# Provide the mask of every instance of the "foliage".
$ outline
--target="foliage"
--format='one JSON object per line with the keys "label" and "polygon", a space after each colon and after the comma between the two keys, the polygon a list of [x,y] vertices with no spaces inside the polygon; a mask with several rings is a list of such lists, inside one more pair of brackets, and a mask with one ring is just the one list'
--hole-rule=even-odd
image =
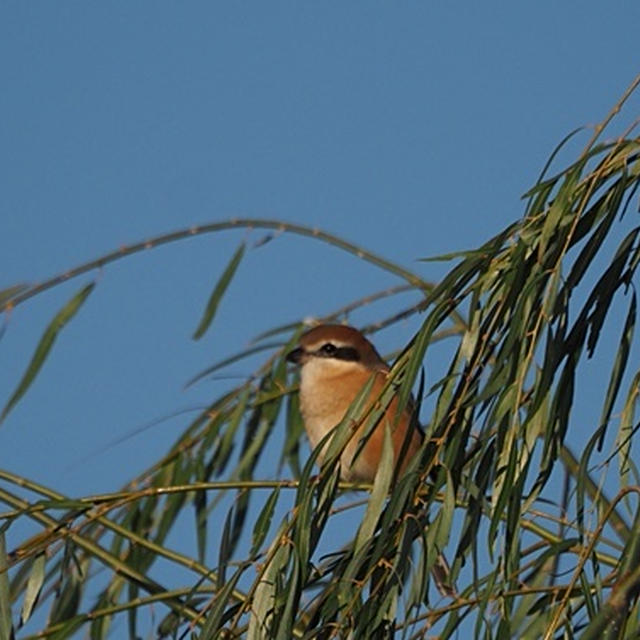
{"label": "foliage", "polygon": [[[64,638],[88,628],[92,638],[106,637],[116,616],[126,617],[130,638],[144,634],[144,615],[154,603],[167,613],[158,626],[158,636],[203,638],[426,637],[435,633],[446,639],[461,631],[485,638],[639,637],[640,505],[636,465],[640,376],[635,339],[637,299],[634,281],[640,260],[640,229],[633,206],[640,180],[640,139],[628,133],[604,142],[601,135],[638,83],[637,79],[574,162],[550,176],[552,161],[527,196],[524,216],[477,249],[441,257],[453,266],[435,286],[407,270],[324,232],[278,221],[234,220],[185,230],[119,250],[32,288],[21,284],[0,293],[4,312],[55,285],[141,250],[222,229],[250,226],[308,235],[341,248],[399,277],[403,284],[374,298],[412,289],[422,296],[417,304],[377,323],[380,328],[412,313],[422,313],[422,327],[394,360],[392,392],[406,403],[436,342],[444,340],[450,351],[448,367],[421,397],[427,436],[421,452],[387,497],[388,474],[379,474],[374,487],[356,487],[338,482],[331,454],[316,476],[313,454],[301,469],[296,446],[303,430],[297,410],[296,382],[283,357],[303,328],[301,323],[274,329],[258,337],[250,348],[208,369],[203,376],[256,353],[270,353],[253,376],[215,400],[191,422],[163,458],[116,493],[70,500],[52,489],[0,469],[1,533],[25,517],[41,525],[42,532],[7,551],[0,547],[0,629],[17,629],[40,609],[48,607],[47,621],[36,637]],[[49,353],[56,334],[85,302],[92,285],[83,289],[53,319],[2,415],[21,399]],[[253,476],[270,433],[287,423],[282,458],[288,462],[296,479],[269,483]],[[576,410],[585,401],[580,376],[596,353],[608,357],[612,366],[602,376],[601,414],[577,424]],[[198,544],[191,555],[176,552],[167,541],[172,529],[194,509]],[[241,245],[215,287],[196,335],[205,333],[244,253]],[[429,573],[441,551],[448,556],[458,593],[454,598],[438,598]],[[354,510],[360,522],[344,543],[331,547],[343,511]],[[207,566],[208,526],[214,520],[223,523],[216,566]],[[164,584],[153,571],[160,562],[180,570],[181,586]],[[346,488],[371,491],[365,507],[343,496]],[[86,598],[87,586],[100,575],[103,581],[97,599]],[[334,320],[371,301],[369,297],[333,314]],[[586,440],[578,455],[569,448],[578,432]],[[602,337],[616,331],[620,335],[613,349]],[[354,405],[351,418],[366,419]]]}

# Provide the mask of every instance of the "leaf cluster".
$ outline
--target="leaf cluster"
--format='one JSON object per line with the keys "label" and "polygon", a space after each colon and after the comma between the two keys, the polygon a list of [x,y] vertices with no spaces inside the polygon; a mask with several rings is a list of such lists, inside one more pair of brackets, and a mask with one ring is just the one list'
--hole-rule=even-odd
{"label": "leaf cluster", "polygon": [[[129,637],[140,637],[152,623],[161,637],[223,638],[444,637],[461,633],[485,638],[637,637],[640,632],[640,542],[640,491],[636,467],[640,374],[635,337],[640,236],[636,205],[640,176],[640,139],[630,131],[610,141],[600,141],[603,130],[638,84],[637,79],[574,162],[551,174],[554,157],[527,195],[524,216],[476,249],[441,257],[453,264],[437,285],[350,243],[320,231],[270,220],[234,220],[173,233],[114,252],[32,288],[22,284],[0,293],[4,313],[50,287],[141,250],[195,235],[246,226],[307,235],[360,257],[402,279],[403,285],[356,301],[325,319],[336,320],[377,299],[414,291],[418,301],[369,327],[371,331],[418,313],[422,324],[408,345],[399,350],[378,407],[397,395],[400,407],[407,405],[437,342],[446,341],[449,360],[427,389],[417,385],[426,435],[422,449],[400,479],[391,477],[392,464],[384,464],[372,487],[355,487],[338,481],[336,463],[354,421],[376,421],[362,394],[333,434],[320,472],[314,476],[317,449],[303,465],[298,457],[302,426],[297,406],[297,383],[284,358],[304,327],[299,320],[266,332],[247,349],[207,368],[194,381],[246,358],[267,354],[252,376],[214,400],[191,421],[162,458],[116,493],[72,498],[0,469],[0,528],[0,637],[10,637],[46,606],[49,614],[34,637],[66,638],[85,628],[93,639],[106,637],[117,619],[125,620]],[[2,419],[23,398],[51,350],[55,337],[88,300],[93,284],[83,287],[51,321],[2,413]],[[193,338],[204,336],[246,252],[242,243],[214,288]],[[257,474],[274,431],[286,427],[278,464],[289,468],[292,480],[263,482]],[[596,355],[611,363],[597,371],[602,390],[599,411],[585,418],[583,378]],[[441,598],[430,575],[442,552],[448,557],[455,597]],[[177,551],[169,536],[184,520],[191,520],[196,542],[191,554]],[[27,518],[41,530],[9,550],[4,543],[6,530]],[[365,489],[365,505],[353,500],[353,489]],[[176,582],[166,583],[167,567]],[[383,455],[392,460],[388,442]]]}

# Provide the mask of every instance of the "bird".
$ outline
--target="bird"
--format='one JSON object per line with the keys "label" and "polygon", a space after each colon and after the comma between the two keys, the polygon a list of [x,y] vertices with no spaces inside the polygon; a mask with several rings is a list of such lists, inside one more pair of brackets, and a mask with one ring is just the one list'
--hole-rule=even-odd
{"label": "bird", "polygon": [[[376,401],[387,381],[390,369],[372,344],[359,330],[346,325],[322,324],[307,331],[300,337],[298,346],[286,355],[286,359],[300,367],[300,408],[306,432],[312,449],[316,448],[329,432],[340,423],[356,397],[366,384],[373,378],[372,386],[369,392],[369,404]],[[368,430],[367,424],[361,424],[345,446],[340,459],[340,478],[348,482],[373,483],[381,460],[386,425],[390,426],[396,477],[400,477],[411,459],[420,449],[424,436],[411,401],[397,417],[397,397],[394,397],[359,453],[359,443]],[[321,463],[327,448],[326,444],[317,459]]]}
{"label": "bird", "polygon": [[[307,331],[300,337],[298,346],[287,353],[286,360],[300,366],[300,408],[308,438],[313,449],[341,422],[352,403],[368,382],[373,378],[372,386],[369,392],[369,402],[376,402],[388,378],[390,368],[371,343],[359,330],[346,325],[322,324]],[[367,431],[367,424],[361,424],[344,448],[340,461],[340,479],[349,482],[373,483],[381,460],[385,429],[388,424],[391,431],[395,477],[400,477],[410,461],[421,449],[424,435],[416,414],[413,401],[409,402],[400,415],[396,416],[398,399],[394,397],[358,454],[359,443]],[[451,583],[449,566],[443,554],[439,552],[431,570],[437,590],[445,597],[457,597],[455,588]],[[326,443],[317,458],[320,463],[326,450]]]}

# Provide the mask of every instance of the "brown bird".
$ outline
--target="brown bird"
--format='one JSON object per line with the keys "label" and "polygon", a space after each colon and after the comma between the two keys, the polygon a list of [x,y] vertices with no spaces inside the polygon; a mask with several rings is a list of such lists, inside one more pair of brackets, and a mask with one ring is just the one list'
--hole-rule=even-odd
{"label": "brown bird", "polygon": [[[390,369],[370,342],[356,329],[345,325],[328,325],[315,326],[300,337],[299,347],[287,354],[287,360],[300,365],[300,406],[305,427],[312,449],[340,422],[363,387],[374,376],[370,394],[371,402],[375,402],[387,380]],[[400,474],[421,446],[423,435],[412,405],[407,407],[400,416],[396,416],[397,398],[393,398],[382,418],[378,422],[366,443],[354,460],[360,441],[367,431],[367,426],[363,423],[348,442],[341,456],[340,473],[343,480],[361,482],[373,482],[381,459],[385,427],[388,423],[391,430],[395,464]],[[321,463],[323,451],[318,458]]]}
{"label": "brown bird", "polygon": [[[300,408],[312,450],[342,420],[357,395],[374,375],[369,402],[376,402],[387,379],[390,369],[373,346],[360,331],[348,326],[327,324],[312,328],[301,336],[298,347],[287,354],[286,359],[300,366]],[[415,414],[413,404],[409,403],[400,416],[396,416],[397,398],[393,398],[362,449],[354,460],[359,444],[367,429],[365,424],[361,425],[344,448],[340,462],[340,475],[343,480],[373,483],[380,462],[384,439],[385,424],[390,426],[396,470],[400,475],[410,460],[420,449],[424,435]],[[442,595],[456,597],[455,588],[451,586],[448,565],[443,555],[439,554],[431,570],[436,586]],[[322,463],[323,451],[318,461]]]}

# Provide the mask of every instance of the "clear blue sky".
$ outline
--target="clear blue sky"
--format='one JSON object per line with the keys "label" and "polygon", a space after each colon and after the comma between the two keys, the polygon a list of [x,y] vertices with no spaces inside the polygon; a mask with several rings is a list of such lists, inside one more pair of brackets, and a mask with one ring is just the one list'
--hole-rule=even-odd
{"label": "clear blue sky", "polygon": [[[0,221],[0,287],[40,280],[123,245],[185,226],[237,216],[265,217],[318,226],[419,271],[425,278],[436,277],[440,269],[417,258],[475,246],[521,215],[520,196],[533,182],[553,147],[573,128],[601,120],[640,69],[640,3],[548,2],[535,3],[157,2],[62,3],[4,2],[0,12]],[[310,240],[284,236],[248,253],[209,334],[199,343],[190,339],[214,282],[240,240],[258,241],[264,233],[237,231],[198,238],[144,253],[105,268],[89,301],[59,339],[37,382],[0,428],[0,466],[75,495],[112,490],[154,460],[172,442],[185,420],[173,421],[86,460],[86,456],[150,420],[215,397],[223,383],[209,382],[185,392],[184,382],[212,362],[241,348],[258,332],[297,318],[326,313],[358,296],[398,282],[385,273]],[[36,298],[15,310],[0,345],[0,404],[4,404],[23,371],[41,333],[56,310],[89,278],[85,277]],[[380,336],[383,349],[405,342],[420,325],[418,317]],[[353,316],[356,324],[371,318],[364,314]]]}

